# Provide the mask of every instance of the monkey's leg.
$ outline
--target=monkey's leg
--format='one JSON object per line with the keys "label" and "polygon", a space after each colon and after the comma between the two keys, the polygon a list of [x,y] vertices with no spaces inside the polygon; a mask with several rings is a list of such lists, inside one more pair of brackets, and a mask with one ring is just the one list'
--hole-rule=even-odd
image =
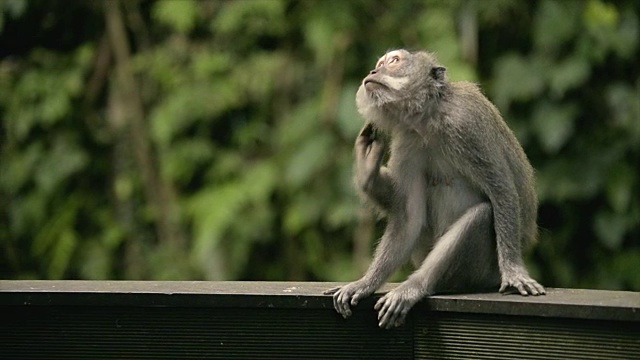
{"label": "monkey's leg", "polygon": [[407,314],[414,304],[424,297],[445,290],[468,290],[482,288],[497,287],[500,282],[500,277],[497,262],[496,249],[492,225],[492,211],[490,203],[480,203],[468,209],[461,217],[456,220],[440,238],[436,240],[436,244],[419,268],[404,282],[381,298],[374,307],[378,312],[379,326],[383,328],[390,328],[402,325]]}

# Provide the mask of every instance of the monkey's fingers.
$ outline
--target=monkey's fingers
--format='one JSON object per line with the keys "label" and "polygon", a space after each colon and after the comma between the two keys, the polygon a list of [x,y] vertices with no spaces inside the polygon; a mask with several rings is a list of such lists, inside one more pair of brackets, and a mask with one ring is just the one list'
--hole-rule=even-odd
{"label": "monkey's fingers", "polygon": [[344,289],[340,289],[334,296],[334,307],[338,313],[342,315],[344,319],[352,315],[351,309],[349,304],[350,302],[350,295],[345,293]]}
{"label": "monkey's fingers", "polygon": [[350,305],[353,306],[357,306],[359,302],[360,299],[364,298],[363,294],[360,292],[356,292],[351,298]]}
{"label": "monkey's fingers", "polygon": [[367,123],[363,128],[358,136],[367,138],[371,141],[374,140],[375,134],[375,128],[372,123]]}
{"label": "monkey's fingers", "polygon": [[401,310],[402,304],[398,301],[394,299],[385,298],[383,304],[379,308],[378,316],[379,324],[378,324],[380,328],[389,329],[393,328],[398,323],[402,323],[403,318]]}
{"label": "monkey's fingers", "polygon": [[360,138],[356,141],[355,150],[355,154],[357,163],[359,163],[363,162],[367,155],[369,150],[370,144],[365,140],[361,141]]}
{"label": "monkey's fingers", "polygon": [[324,295],[332,295],[336,293],[341,287],[342,286],[338,286],[324,291],[323,294]]}
{"label": "monkey's fingers", "polygon": [[379,323],[379,328],[385,328],[388,320],[391,303],[386,295],[380,298],[374,307],[374,310],[379,311],[377,316]]}
{"label": "monkey's fingers", "polygon": [[369,152],[369,156],[372,157],[372,160],[375,160],[375,165],[376,169],[380,167],[384,153],[384,143],[381,141],[376,140],[372,142],[370,148]]}
{"label": "monkey's fingers", "polygon": [[356,141],[355,147],[356,159],[359,162],[363,162],[367,157],[370,151],[372,141],[365,137],[359,137]]}

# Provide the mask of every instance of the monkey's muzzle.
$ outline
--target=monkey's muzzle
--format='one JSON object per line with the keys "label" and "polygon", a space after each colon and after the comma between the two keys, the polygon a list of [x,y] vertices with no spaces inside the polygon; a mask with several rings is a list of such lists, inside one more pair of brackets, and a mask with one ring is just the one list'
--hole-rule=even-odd
{"label": "monkey's muzzle", "polygon": [[367,76],[363,81],[363,86],[364,86],[366,90],[373,90],[379,87],[385,87],[386,89],[386,85],[371,77],[372,76]]}

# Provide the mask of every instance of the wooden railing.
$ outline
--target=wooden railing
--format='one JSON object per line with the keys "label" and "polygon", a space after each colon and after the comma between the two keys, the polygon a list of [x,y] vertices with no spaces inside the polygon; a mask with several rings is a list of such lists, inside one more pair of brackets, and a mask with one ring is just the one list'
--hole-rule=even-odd
{"label": "wooden railing", "polygon": [[545,297],[523,297],[518,295],[484,294],[435,296],[420,303],[412,310],[404,327],[392,330],[378,329],[373,305],[377,295],[360,303],[351,318],[344,320],[333,309],[331,297],[321,293],[337,283],[285,282],[142,282],[120,281],[0,281],[0,359],[85,359],[108,358],[141,359],[491,359],[640,359],[640,293],[612,291],[549,289]]}

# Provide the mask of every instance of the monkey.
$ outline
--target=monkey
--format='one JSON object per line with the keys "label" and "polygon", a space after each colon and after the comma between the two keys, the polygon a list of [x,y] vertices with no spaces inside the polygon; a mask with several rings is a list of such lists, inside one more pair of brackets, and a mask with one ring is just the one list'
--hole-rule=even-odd
{"label": "monkey", "polygon": [[[431,52],[399,49],[386,53],[363,80],[356,93],[356,103],[359,114],[365,119],[365,124],[355,142],[355,184],[364,200],[386,215],[386,226],[368,269],[359,280],[325,291],[326,295],[333,295],[334,309],[345,318],[351,316],[353,307],[362,299],[372,295],[399,267],[411,259],[417,268],[406,280],[380,298],[375,305],[379,327],[387,329],[403,325],[410,309],[423,298],[440,293],[455,293],[496,289],[501,293],[517,292],[523,295],[544,295],[546,289],[529,275],[522,257],[522,250],[537,240],[537,197],[534,186],[534,171],[519,142],[498,111],[476,84],[464,81],[454,82],[448,80],[445,69]],[[389,136],[389,146],[381,139],[380,132]],[[388,151],[388,159],[382,163]]]}

